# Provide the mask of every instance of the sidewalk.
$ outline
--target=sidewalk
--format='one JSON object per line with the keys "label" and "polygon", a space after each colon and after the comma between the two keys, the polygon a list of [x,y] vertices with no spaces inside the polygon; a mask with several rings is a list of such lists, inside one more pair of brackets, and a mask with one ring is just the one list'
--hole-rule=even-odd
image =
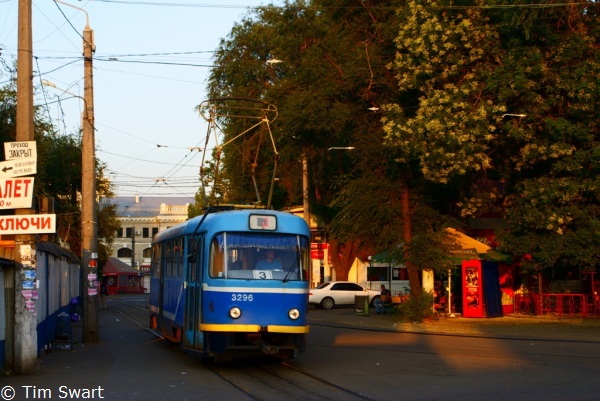
{"label": "sidewalk", "polygon": [[356,315],[353,308],[335,308],[331,310],[316,309],[312,306],[309,310],[309,320],[311,324],[331,325],[412,333],[420,333],[458,335],[468,335],[488,337],[519,338],[545,340],[570,341],[583,341],[600,342],[600,317],[589,317],[585,318],[567,315],[560,316],[548,315],[535,316],[527,315],[512,315],[496,318],[484,318],[442,317],[430,319],[422,323],[409,323],[401,322],[398,316],[374,314],[371,310],[369,316]]}

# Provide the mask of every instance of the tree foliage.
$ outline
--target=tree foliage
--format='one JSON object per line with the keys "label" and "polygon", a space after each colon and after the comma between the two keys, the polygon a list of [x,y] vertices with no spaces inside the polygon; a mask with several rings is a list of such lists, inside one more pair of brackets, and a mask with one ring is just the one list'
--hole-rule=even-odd
{"label": "tree foliage", "polygon": [[[273,128],[280,158],[277,207],[301,203],[301,158],[309,160],[311,210],[329,230],[337,278],[345,278],[351,261],[362,252],[397,251],[401,243],[406,263],[440,271],[451,265],[446,256],[456,244],[443,228],[459,223],[450,216],[462,219],[492,214],[504,217],[511,228],[500,235],[502,250],[516,256],[528,255],[522,266],[538,270],[553,267],[593,269],[598,267],[599,232],[598,211],[598,116],[600,67],[598,7],[596,1],[551,2],[541,8],[525,4],[507,8],[505,2],[474,1],[464,5],[444,0],[397,1],[389,2],[340,0],[286,1],[281,7],[267,6],[254,10],[220,43],[209,83],[211,97],[253,97],[276,105],[280,114]],[[226,174],[233,184],[240,176],[241,157],[225,154]],[[242,131],[245,126],[223,121],[231,136]],[[355,146],[352,152],[327,151],[340,146]],[[415,270],[411,268],[411,286],[415,286]],[[283,62],[276,64],[266,62],[275,59]]]}
{"label": "tree foliage", "polygon": [[[35,107],[34,112],[34,137],[36,142],[38,155],[37,162],[37,172],[35,179],[33,208],[39,210],[41,206],[37,204],[44,198],[54,198],[54,212],[57,216],[57,231],[54,237],[56,241],[76,254],[81,255],[81,140],[79,133],[71,135],[59,135],[46,117],[47,113],[42,107]],[[112,253],[111,246],[119,226],[114,206],[99,202],[97,211],[98,223],[98,252],[101,265]],[[0,138],[1,142],[16,141],[16,92],[14,80],[11,80],[8,85],[0,89]],[[105,198],[114,196],[110,182],[104,175],[105,165],[101,162],[97,162],[97,198]],[[13,210],[5,210],[5,214],[13,214]],[[6,72],[14,75],[14,70],[10,69]]]}
{"label": "tree foliage", "polygon": [[599,95],[598,8],[596,2],[571,2],[550,7],[512,9],[489,7],[488,2],[475,2],[474,7],[456,8],[446,1],[411,1],[398,13],[401,17],[394,68],[401,91],[417,91],[420,99],[413,110],[394,103],[387,107],[386,130],[388,144],[398,149],[404,161],[417,159],[424,177],[435,182],[462,182],[463,197],[458,204],[464,218],[491,212],[501,213],[511,228],[500,237],[503,250],[517,256],[530,255],[531,259],[522,266],[538,270],[553,267],[589,269],[597,268],[599,243],[598,198],[598,113]]}
{"label": "tree foliage", "polygon": [[[235,27],[216,52],[216,66],[211,73],[209,88],[212,97],[236,96],[257,98],[276,105],[280,114],[273,128],[280,155],[276,208],[300,203],[302,199],[301,177],[302,157],[308,161],[311,182],[309,194],[311,211],[330,229],[330,244],[334,244],[332,259],[338,279],[345,279],[351,265],[361,249],[385,249],[385,243],[398,241],[398,232],[391,229],[382,244],[376,241],[384,237],[368,235],[373,226],[394,226],[388,217],[397,214],[392,209],[380,214],[368,209],[378,200],[376,208],[393,207],[398,189],[389,192],[373,183],[392,182],[396,170],[391,162],[395,156],[383,148],[380,115],[370,110],[395,98],[393,75],[385,67],[393,58],[393,24],[388,23],[395,18],[394,8],[380,7],[380,1],[293,1],[278,7],[270,6],[259,8]],[[354,146],[358,152],[331,151],[328,148]],[[360,189],[359,196],[352,196],[350,188]],[[234,165],[238,162],[228,154],[225,158]],[[232,132],[240,132],[241,128],[231,125]],[[283,61],[276,64],[267,64],[272,59]],[[368,188],[361,188],[363,182],[369,182]],[[353,210],[360,212],[351,217]]]}

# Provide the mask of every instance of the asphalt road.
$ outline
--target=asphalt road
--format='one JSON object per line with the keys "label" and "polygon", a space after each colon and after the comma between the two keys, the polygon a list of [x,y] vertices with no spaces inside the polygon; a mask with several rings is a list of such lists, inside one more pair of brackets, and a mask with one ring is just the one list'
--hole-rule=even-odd
{"label": "asphalt road", "polygon": [[[554,329],[550,338],[526,338],[522,336],[490,335],[491,329],[486,333],[447,333],[437,332],[419,333],[397,330],[404,327],[392,318],[376,316],[355,316],[351,308],[329,311],[311,311],[309,315],[312,323],[307,352],[291,362],[291,365],[358,395],[364,400],[600,400],[600,336],[589,339],[590,329],[585,324],[585,338],[558,338]],[[129,309],[128,314],[132,319],[125,316],[117,305],[118,298],[111,298],[109,309],[100,311],[100,344],[74,344],[72,350],[56,350],[44,356],[38,372],[32,375],[2,377],[0,399],[7,399],[12,388],[15,400],[40,399],[58,399],[155,400],[223,400],[276,399],[268,394],[252,398],[189,356],[144,329],[147,319],[143,298],[130,296],[127,300],[139,299],[140,308]],[[305,389],[297,388],[286,393],[285,399],[335,399],[328,395],[306,395]],[[257,360],[247,365],[247,369],[254,369],[266,362]],[[244,372],[245,367],[236,364],[230,368]],[[269,383],[269,376],[256,379]]]}

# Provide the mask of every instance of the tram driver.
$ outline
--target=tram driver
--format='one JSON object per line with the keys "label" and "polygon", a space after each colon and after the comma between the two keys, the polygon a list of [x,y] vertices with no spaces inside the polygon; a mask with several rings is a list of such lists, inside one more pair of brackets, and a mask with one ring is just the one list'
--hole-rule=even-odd
{"label": "tram driver", "polygon": [[256,265],[256,270],[282,270],[282,264],[281,260],[276,257],[275,250],[271,249],[267,249],[265,252],[265,258],[259,261]]}

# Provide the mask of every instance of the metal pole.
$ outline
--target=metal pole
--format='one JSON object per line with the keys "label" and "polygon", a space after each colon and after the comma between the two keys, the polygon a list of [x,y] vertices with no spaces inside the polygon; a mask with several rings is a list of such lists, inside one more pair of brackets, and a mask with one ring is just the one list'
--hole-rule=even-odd
{"label": "metal pole", "polygon": [[133,226],[132,229],[132,249],[131,264],[132,268],[135,268],[135,237],[136,233],[135,230],[135,226]]}
{"label": "metal pole", "polygon": [[451,308],[452,302],[452,293],[451,278],[452,270],[450,269],[448,269],[448,289],[447,287],[448,295],[447,299],[448,305],[448,315],[451,317],[453,317],[452,312],[452,306]]}
{"label": "metal pole", "polygon": [[[309,206],[309,202],[308,175],[308,164],[307,155],[304,151],[302,158],[302,163],[303,167],[302,172],[303,194],[303,215],[304,219],[308,225],[309,229],[311,228],[310,215]],[[313,270],[312,259],[309,265],[308,277],[309,283],[309,288],[312,288],[313,284]]]}

